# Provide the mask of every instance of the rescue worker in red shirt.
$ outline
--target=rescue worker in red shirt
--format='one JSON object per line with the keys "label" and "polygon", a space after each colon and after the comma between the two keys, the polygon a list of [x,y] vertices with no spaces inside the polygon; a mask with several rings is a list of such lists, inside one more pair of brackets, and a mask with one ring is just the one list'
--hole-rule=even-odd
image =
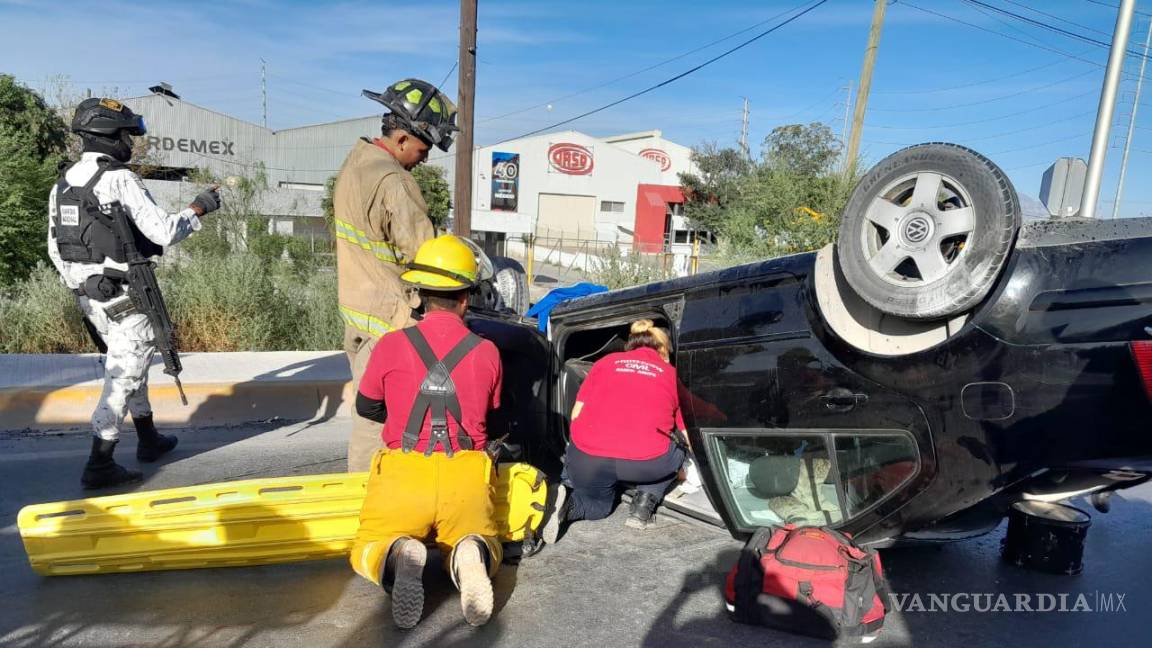
{"label": "rescue worker in red shirt", "polygon": [[493,511],[494,464],[486,450],[487,414],[498,407],[503,373],[496,345],[471,333],[463,322],[471,289],[477,282],[477,263],[472,249],[458,237],[445,235],[422,244],[401,279],[417,288],[426,313],[417,325],[380,338],[369,359],[357,394],[356,409],[361,416],[383,424],[383,447],[373,455],[359,529],[349,560],[357,573],[391,593],[393,619],[400,628],[413,628],[422,616],[424,596],[422,576],[427,557],[425,540],[434,540],[460,593],[464,617],[471,626],[483,625],[491,616],[493,604],[492,579],[503,556]]}
{"label": "rescue worker in red shirt", "polygon": [[565,473],[571,490],[560,489],[554,515],[544,529],[545,542],[555,543],[573,521],[603,519],[611,514],[618,484],[636,484],[636,489],[626,526],[638,529],[648,528],[653,523],[655,511],[687,456],[677,438],[685,428],[680,411],[676,369],[669,363],[670,341],[666,332],[654,326],[650,319],[633,322],[624,352],[609,354],[595,363],[580,388],[571,416],[571,440],[566,452]]}

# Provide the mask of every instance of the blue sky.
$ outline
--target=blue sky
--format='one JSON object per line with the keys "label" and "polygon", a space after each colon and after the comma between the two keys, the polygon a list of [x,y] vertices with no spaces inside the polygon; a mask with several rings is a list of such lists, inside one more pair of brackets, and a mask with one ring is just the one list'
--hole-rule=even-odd
{"label": "blue sky", "polygon": [[[269,126],[281,128],[372,114],[376,107],[358,93],[410,75],[440,83],[450,71],[457,56],[458,2],[284,2],[237,0],[209,3],[50,2],[0,0],[0,69],[39,89],[56,75],[67,75],[76,90],[137,96],[159,80],[169,81],[185,100],[258,123],[261,119],[260,58],[267,60]],[[988,155],[1008,172],[1021,192],[1036,195],[1044,169],[1059,156],[1087,157],[1107,49],[1038,29],[958,0],[900,0],[890,5],[878,58],[864,136],[863,154],[873,162],[903,145],[942,140],[966,144]],[[800,6],[801,0],[516,2],[480,1],[476,143],[485,145],[540,128],[617,99],[690,68],[753,35],[772,23],[646,71],[651,67]],[[750,141],[754,150],[772,128],[785,123],[824,121],[838,133],[843,129],[848,83],[859,75],[872,7],[871,0],[831,0],[810,14],[689,77],[569,126],[596,135],[654,129],[687,146],[710,140],[733,146],[739,136],[743,97],[751,102]],[[1093,39],[1110,40],[1116,9],[1082,0],[982,0]],[[1148,87],[1139,108],[1121,216],[1152,215],[1152,89]],[[1140,59],[1129,56],[1099,213],[1111,215],[1120,155],[1133,99]],[[1142,48],[1149,18],[1139,15],[1130,48]],[[445,86],[455,96],[455,73]]]}

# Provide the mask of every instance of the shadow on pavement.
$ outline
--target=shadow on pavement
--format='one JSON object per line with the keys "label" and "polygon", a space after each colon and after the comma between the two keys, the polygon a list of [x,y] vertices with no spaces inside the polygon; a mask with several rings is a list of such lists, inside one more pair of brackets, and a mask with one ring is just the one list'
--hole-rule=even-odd
{"label": "shadow on pavement", "polygon": [[[103,574],[80,576],[30,576],[18,595],[5,596],[5,613],[0,616],[0,645],[22,648],[70,645],[244,646],[265,632],[306,626],[338,602],[353,575],[344,558],[297,564]],[[259,539],[274,546],[281,537],[303,536],[306,532],[299,522],[280,519],[274,509],[260,505],[220,506],[219,517],[243,510],[245,523],[215,526],[222,545]],[[145,554],[154,560],[195,561],[199,555],[210,562],[213,542],[199,532],[187,534],[188,542],[170,541],[180,533],[151,538]],[[6,555],[22,554],[17,536],[2,537]],[[187,552],[192,545],[208,544],[207,553]],[[242,555],[216,555],[215,560],[242,559]]]}

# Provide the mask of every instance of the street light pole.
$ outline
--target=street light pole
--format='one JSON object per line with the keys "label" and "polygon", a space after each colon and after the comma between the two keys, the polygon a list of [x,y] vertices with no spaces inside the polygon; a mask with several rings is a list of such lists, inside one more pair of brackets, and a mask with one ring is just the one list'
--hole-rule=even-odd
{"label": "street light pole", "polygon": [[1124,184],[1136,119],[1150,46],[1152,46],[1152,21],[1150,21],[1148,27],[1134,100],[1127,133],[1114,202],[1112,214],[1113,219],[1118,218]]}
{"label": "street light pole", "polygon": [[1118,13],[1107,69],[1100,99],[1089,161],[1087,176],[1078,215],[1083,218],[1095,218],[1112,120],[1124,62],[1126,54],[1135,0],[1122,0]]}

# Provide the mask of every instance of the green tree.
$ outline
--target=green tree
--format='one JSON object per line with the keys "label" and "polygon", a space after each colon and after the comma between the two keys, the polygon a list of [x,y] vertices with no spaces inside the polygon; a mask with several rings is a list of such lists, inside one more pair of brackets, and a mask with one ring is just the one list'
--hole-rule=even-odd
{"label": "green tree", "polygon": [[58,173],[57,164],[67,144],[68,131],[64,122],[37,93],[19,84],[9,75],[0,75],[0,286],[10,285],[26,277],[39,260],[46,259],[47,215],[47,196]]}
{"label": "green tree", "polygon": [[699,171],[699,175],[682,173],[678,175],[686,197],[685,215],[697,228],[722,233],[730,211],[739,201],[743,182],[752,168],[752,163],[745,158],[741,152],[733,148],[720,148],[714,143],[706,143],[693,151],[692,160]]}
{"label": "green tree", "polygon": [[818,248],[832,241],[837,231],[840,212],[854,183],[835,170],[841,155],[841,145],[826,125],[815,123],[806,125],[787,125],[776,128],[764,139],[761,161],[746,161],[736,149],[718,149],[713,145],[705,145],[693,153],[699,175],[682,174],[681,181],[689,200],[684,211],[695,226],[713,231],[737,255],[773,256]]}
{"label": "green tree", "polygon": [[428,207],[428,216],[437,230],[444,228],[451,205],[451,193],[442,168],[428,165],[422,165],[413,170],[412,174],[420,188],[423,197]]}

